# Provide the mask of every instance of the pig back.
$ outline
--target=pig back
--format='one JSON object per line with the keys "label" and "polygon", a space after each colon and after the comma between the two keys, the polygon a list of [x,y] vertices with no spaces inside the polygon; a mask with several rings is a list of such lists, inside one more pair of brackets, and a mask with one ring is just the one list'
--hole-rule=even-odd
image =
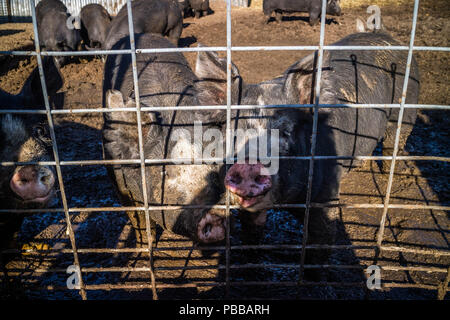
{"label": "pig back", "polygon": [[[399,104],[401,100],[407,57],[407,51],[395,50],[331,50],[324,53],[320,97],[319,103],[324,104]],[[395,121],[398,115],[399,108],[321,108],[319,112],[319,118],[322,124],[328,127],[333,136],[331,140],[335,142],[335,151],[338,156],[348,156],[371,155],[377,144],[384,135],[388,120]],[[400,44],[386,33],[357,33],[347,37],[332,45],[341,46],[396,46]],[[407,93],[406,103],[417,103],[419,91],[419,73],[417,61],[413,57]],[[310,70],[311,76],[304,82],[310,82],[309,88],[314,87],[313,67],[317,62],[317,56],[311,55],[296,65],[304,64],[301,68]],[[314,90],[305,90],[300,98],[302,103],[314,103]],[[404,116],[404,122],[414,123],[416,116],[416,109],[405,109]],[[328,155],[330,149],[324,144],[318,143],[317,155]],[[320,131],[317,139],[320,140]]]}

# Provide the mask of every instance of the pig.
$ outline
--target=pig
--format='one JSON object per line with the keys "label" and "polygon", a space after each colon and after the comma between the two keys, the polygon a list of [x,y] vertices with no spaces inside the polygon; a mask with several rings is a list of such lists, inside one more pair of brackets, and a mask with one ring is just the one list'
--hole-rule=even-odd
{"label": "pig", "polygon": [[[182,12],[176,0],[136,0],[131,3],[133,16],[134,28],[134,33],[154,33],[166,36],[176,45],[177,45],[182,32],[183,24]],[[128,16],[127,6],[125,4],[116,16],[112,19],[103,49],[108,50],[120,39],[129,35]]]}
{"label": "pig", "polygon": [[[0,114],[0,162],[29,162],[50,161],[51,142],[48,128],[43,115],[29,114]],[[0,209],[4,210],[13,209],[32,209],[45,208],[51,200],[55,192],[55,174],[52,166],[42,165],[16,165],[12,166],[0,166]],[[1,110],[14,109],[43,109],[43,99],[39,74],[37,67],[26,81],[19,94],[12,95],[0,89],[0,106]],[[26,213],[0,213],[0,248],[10,248],[16,245],[18,232]],[[44,57],[43,64],[46,81],[49,94],[54,94],[62,85],[62,80],[53,59],[49,57]]]}
{"label": "pig", "polygon": [[[36,7],[36,17],[39,39],[39,44],[48,51],[76,51],[81,40],[79,33],[75,26],[72,25],[73,28],[69,28],[68,23],[71,17],[63,3],[58,0],[42,0]],[[61,67],[68,62],[68,56],[55,56],[54,58],[58,66]]]}
{"label": "pig", "polygon": [[[136,56],[141,106],[187,106],[224,104],[226,97],[226,83],[217,80],[222,74],[207,78],[198,78],[180,52],[141,54]],[[166,164],[156,164],[146,167],[146,177],[148,201],[150,206],[177,205],[215,205],[224,191],[223,180],[224,176],[223,165],[213,163],[184,165],[171,161]],[[203,123],[203,130],[216,128],[220,132],[223,124],[225,112],[208,110],[194,111],[169,111],[157,112],[142,112],[142,126],[144,155],[146,159],[191,158],[192,145],[189,136],[193,136],[194,125],[197,120]],[[165,229],[190,238],[196,243],[207,244],[223,241],[225,235],[224,214],[214,208],[208,209],[184,208],[179,210],[161,211],[149,211],[151,219]],[[105,120],[102,131],[104,155],[105,159],[139,159],[136,112],[110,112],[104,114]],[[104,108],[123,108],[135,106],[131,60],[130,55],[108,55],[105,66],[103,87],[104,95]],[[114,165],[107,168],[123,206],[143,206],[143,195],[141,181],[141,169],[139,165]],[[135,40],[136,48],[176,48],[169,40],[157,34],[137,34]],[[147,242],[144,213],[130,211],[128,215],[135,230],[137,247]],[[196,70],[217,69],[217,61],[216,56],[207,52],[199,52]],[[129,37],[122,39],[113,46],[113,50],[129,48]],[[220,70],[226,70],[225,66],[221,66]]]}
{"label": "pig", "polygon": [[[272,12],[275,12],[275,17],[277,22],[281,22],[283,12],[309,12],[309,22],[311,26],[313,26],[318,23],[320,18],[322,5],[322,0],[263,0],[263,12],[267,19],[267,24],[271,17]],[[327,0],[327,4],[326,13],[332,15],[339,16],[341,15],[340,0]]]}
{"label": "pig", "polygon": [[[0,195],[1,209],[21,209],[44,208],[54,195],[55,176],[52,168],[48,166],[36,165],[29,165],[17,166],[5,166],[0,168]],[[1,151],[0,156],[1,161],[16,161],[20,162],[37,161],[50,161],[49,148],[51,144],[48,135],[48,130],[45,124],[30,117],[6,114],[0,118]],[[1,213],[0,218],[0,248],[9,247],[14,243],[25,215],[21,213]]]}
{"label": "pig", "polygon": [[209,0],[186,0],[182,3],[181,7],[185,17],[189,14],[194,14],[195,18],[199,18],[203,15],[208,15],[211,10],[210,6],[209,5]]}
{"label": "pig", "polygon": [[101,49],[104,43],[105,43],[106,37],[111,20],[111,18],[109,14],[105,8],[99,4],[88,4],[81,9],[80,13],[81,29],[80,33],[85,45],[88,50],[92,50]]}
{"label": "pig", "polygon": [[[401,98],[407,57],[407,51],[342,50],[344,51],[324,51],[319,104],[341,104],[345,103],[366,104],[384,104],[399,103]],[[309,160],[279,159],[278,170],[269,174],[267,165],[258,158],[254,159],[248,158],[232,165],[226,173],[224,184],[231,197],[231,203],[240,206],[240,215],[248,226],[263,227],[266,219],[266,211],[276,203],[305,203],[308,183]],[[361,108],[319,108],[315,156],[370,156],[379,142],[382,141],[384,150],[391,150],[386,155],[392,155],[399,109]],[[251,111],[240,110],[239,114],[233,115],[232,128],[278,130],[278,151],[280,156],[310,156],[313,122],[313,112],[309,109],[265,108]],[[248,105],[314,104],[314,89],[317,65],[317,52],[305,57],[293,65],[281,77],[255,85],[233,84],[242,88],[240,103]],[[358,165],[359,161],[335,159],[314,160],[311,203],[334,205],[338,203],[340,182],[346,172]],[[321,244],[334,244],[337,215],[337,207],[314,207],[310,211],[308,229],[308,243]],[[339,46],[375,46],[400,45],[387,33],[354,33],[333,44]],[[417,104],[419,95],[419,72],[416,60],[412,58],[410,75],[405,103]],[[416,110],[407,108],[404,112],[399,151],[403,147],[416,119]],[[306,251],[306,264],[327,264],[329,250]],[[327,274],[312,272],[307,276],[320,281]],[[291,209],[292,214],[303,220],[304,209]],[[238,70],[234,68],[232,79],[239,78]]]}

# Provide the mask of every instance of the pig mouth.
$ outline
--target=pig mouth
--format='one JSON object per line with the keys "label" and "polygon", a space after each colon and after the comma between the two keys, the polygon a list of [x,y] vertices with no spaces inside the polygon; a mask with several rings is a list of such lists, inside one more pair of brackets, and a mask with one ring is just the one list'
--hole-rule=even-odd
{"label": "pig mouth", "polygon": [[235,196],[237,200],[241,207],[245,208],[249,208],[260,202],[265,196],[265,194],[257,196],[251,197],[245,197],[235,194]]}
{"label": "pig mouth", "polygon": [[247,210],[245,211],[255,212],[263,209],[267,209],[268,206],[270,206],[270,190],[268,190],[260,195],[248,197],[250,196],[240,196],[239,194],[231,192],[230,193],[233,197],[235,202],[237,202],[241,208]]}
{"label": "pig mouth", "polygon": [[23,198],[17,195],[15,196],[23,202],[25,203],[36,204],[44,205],[48,203],[51,198],[52,198],[54,194],[54,190],[52,189],[50,190],[49,190],[47,194],[38,196],[33,198]]}

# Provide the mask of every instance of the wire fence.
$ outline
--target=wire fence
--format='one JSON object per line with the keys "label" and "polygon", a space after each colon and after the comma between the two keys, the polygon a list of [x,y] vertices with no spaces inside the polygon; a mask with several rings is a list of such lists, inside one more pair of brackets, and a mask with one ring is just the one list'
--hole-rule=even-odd
{"label": "wire fence", "polygon": [[[419,0],[415,0],[409,45],[405,46],[328,46],[324,44],[325,34],[326,0],[322,0],[322,11],[320,23],[320,37],[318,46],[232,46],[231,29],[231,0],[226,0],[226,47],[208,47],[165,49],[135,48],[133,24],[132,19],[131,0],[127,0],[130,38],[130,50],[118,50],[70,52],[42,52],[39,44],[35,8],[35,0],[29,0],[28,4],[31,12],[33,27],[35,51],[0,51],[2,55],[36,56],[45,104],[45,110],[0,110],[0,114],[46,114],[51,138],[54,161],[28,162],[0,162],[2,166],[26,165],[31,164],[55,166],[61,195],[62,208],[0,210],[0,214],[5,213],[64,212],[71,248],[43,250],[51,254],[72,254],[74,263],[80,274],[79,292],[82,299],[87,299],[87,290],[139,289],[152,289],[153,299],[158,299],[158,289],[215,286],[224,287],[228,298],[231,286],[277,285],[286,286],[345,286],[365,287],[366,283],[324,282],[310,282],[303,279],[304,270],[317,268],[364,269],[365,265],[305,265],[305,250],[329,249],[340,250],[374,249],[378,257],[383,252],[399,252],[449,257],[450,250],[444,250],[384,245],[386,219],[389,209],[423,210],[424,209],[449,211],[450,206],[398,204],[391,203],[391,194],[396,163],[402,160],[427,161],[450,161],[450,157],[424,156],[398,156],[400,135],[404,111],[408,108],[450,110],[450,105],[406,104],[406,95],[412,59],[414,51],[434,51],[449,52],[450,47],[427,47],[414,45],[419,5]],[[255,108],[313,108],[313,126],[310,156],[296,157],[282,156],[278,159],[293,159],[309,161],[308,190],[305,204],[276,204],[273,208],[305,208],[302,243],[298,245],[230,245],[230,210],[239,208],[230,204],[230,195],[227,189],[225,205],[179,206],[157,206],[149,205],[147,193],[143,192],[143,206],[135,207],[101,207],[89,208],[69,207],[67,200],[61,166],[131,164],[140,165],[142,190],[147,190],[145,176],[147,164],[157,164],[170,163],[172,159],[145,159],[144,154],[141,113],[151,111],[186,110],[226,110],[226,158],[202,159],[204,161],[226,161],[231,164],[236,159],[232,156],[231,143],[231,110]],[[324,159],[390,160],[389,176],[383,204],[366,203],[332,205],[344,208],[375,208],[382,209],[382,216],[379,224],[376,245],[321,245],[308,243],[308,226],[311,208],[328,206],[323,204],[313,203],[311,195],[315,162]],[[152,236],[150,210],[177,210],[182,208],[214,208],[226,211],[226,240],[224,245],[208,246],[207,250],[225,250],[225,265],[194,267],[191,268],[220,269],[225,272],[225,282],[196,282],[180,284],[157,283],[152,259],[154,252],[165,250],[192,250],[192,247],[154,248],[151,240]],[[183,106],[141,107],[136,62],[136,55],[144,53],[185,52],[199,52],[202,51],[221,51],[227,54],[227,98],[226,105],[218,106]],[[136,107],[132,108],[51,110],[48,98],[42,61],[42,56],[78,56],[100,54],[131,54]],[[231,98],[231,54],[236,51],[259,51],[261,50],[314,50],[318,51],[317,73],[315,81],[315,102],[311,104],[269,105],[233,105]],[[396,104],[343,104],[337,105],[319,104],[323,59],[325,50],[403,50],[408,52],[401,101]],[[107,113],[110,112],[135,112],[137,119],[139,150],[139,159],[110,160],[61,161],[55,133],[54,116],[64,114]],[[398,108],[399,112],[394,147],[392,156],[316,156],[319,108],[343,108]],[[139,211],[145,214],[148,246],[143,248],[78,248],[70,216],[74,213],[106,211],[112,213],[121,211]],[[79,255],[89,253],[129,253],[132,252],[149,253],[150,266],[138,268],[121,267],[103,268],[88,268],[81,265]],[[298,264],[259,264],[231,265],[230,256],[232,250],[254,250],[288,249],[300,252]],[[252,268],[293,268],[298,268],[299,281],[231,281],[230,270]],[[83,282],[83,275],[98,272],[148,272],[150,279],[149,283],[136,285],[130,284],[112,284],[88,285]],[[450,275],[450,268],[386,266],[380,266],[381,270],[437,272]],[[383,288],[403,287],[442,290],[439,286],[420,284],[391,282],[382,284]],[[66,272],[66,269],[38,269],[34,272]],[[18,252],[39,253],[44,251],[31,249]],[[59,287],[47,286],[46,290],[55,290]],[[9,253],[18,251],[10,249],[1,253]],[[166,267],[167,270],[182,267]],[[448,291],[448,282],[443,291]]]}

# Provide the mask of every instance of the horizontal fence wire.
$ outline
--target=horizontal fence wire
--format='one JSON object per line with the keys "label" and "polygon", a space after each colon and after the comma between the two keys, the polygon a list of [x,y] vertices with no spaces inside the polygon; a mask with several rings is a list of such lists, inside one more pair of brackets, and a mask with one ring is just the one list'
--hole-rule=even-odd
{"label": "horizontal fence wire", "polygon": [[[424,255],[445,256],[450,256],[450,251],[446,251],[441,249],[435,249],[431,248],[427,249],[395,246],[381,246],[379,250],[393,252],[412,253]],[[230,250],[302,250],[302,245],[287,244],[269,245],[263,245],[230,245]],[[304,249],[318,250],[322,249],[343,250],[370,250],[378,248],[377,244],[369,245],[335,245],[313,244],[307,244]],[[81,254],[100,253],[110,254],[111,253],[137,253],[148,252],[148,249],[144,248],[93,248],[89,249],[81,248],[76,251]],[[53,248],[44,250],[34,249],[26,249],[22,250],[16,249],[7,249],[2,251],[2,253],[26,253],[31,254],[46,253],[50,254],[54,253],[69,254],[75,252],[71,249],[57,249]],[[201,246],[189,247],[157,247],[152,250],[155,251],[188,251],[193,249],[198,250],[214,250],[223,251],[227,249],[226,246],[206,246]]]}
{"label": "horizontal fence wire", "polygon": [[[380,251],[403,252],[441,256],[450,256],[450,251],[440,249],[393,246],[383,245],[385,219],[389,209],[427,210],[450,210],[450,205],[395,204],[389,203],[396,161],[406,160],[421,161],[449,161],[450,157],[428,156],[397,156],[403,111],[407,108],[449,110],[450,106],[446,105],[406,104],[405,99],[412,52],[419,51],[450,52],[450,47],[414,46],[415,28],[417,21],[419,1],[415,0],[410,41],[409,46],[336,46],[324,45],[326,0],[322,0],[322,13],[319,46],[232,46],[231,37],[231,4],[248,6],[248,1],[227,1],[227,46],[167,49],[135,48],[132,40],[130,50],[105,50],[69,52],[41,52],[39,47],[35,11],[35,0],[28,0],[24,5],[30,7],[35,39],[35,51],[0,51],[1,55],[36,56],[44,92],[46,93],[41,56],[71,56],[128,54],[132,56],[135,92],[139,92],[136,71],[135,55],[149,53],[219,51],[227,53],[227,104],[222,106],[140,106],[138,93],[136,99],[136,108],[106,109],[101,108],[85,109],[51,110],[47,95],[43,94],[45,105],[42,110],[0,110],[0,114],[46,114],[49,122],[55,161],[25,162],[0,162],[0,166],[9,166],[33,164],[56,166],[63,208],[0,210],[0,213],[9,213],[64,212],[72,249],[26,250],[3,250],[2,253],[18,252],[31,254],[46,253],[72,254],[76,265],[81,273],[110,272],[149,272],[151,276],[151,283],[89,285],[82,282],[79,289],[82,299],[87,299],[86,290],[142,289],[152,289],[154,299],[157,299],[157,289],[211,286],[224,286],[228,297],[230,286],[267,285],[294,286],[347,286],[364,287],[365,283],[323,282],[309,282],[302,279],[302,270],[316,268],[365,269],[366,265],[309,265],[304,263],[304,251],[320,249],[349,250],[363,249]],[[61,161],[58,153],[52,119],[53,115],[120,112],[136,112],[139,120],[141,112],[180,110],[223,110],[227,112],[227,158],[200,159],[204,162],[218,162],[236,161],[230,155],[229,134],[231,110],[257,109],[258,108],[313,108],[315,123],[312,138],[314,142],[317,134],[317,118],[320,108],[398,108],[400,112],[393,156],[315,156],[315,142],[311,147],[311,156],[292,157],[280,156],[275,159],[286,159],[305,160],[310,162],[308,184],[308,193],[311,193],[312,175],[315,161],[331,159],[374,160],[392,160],[384,204],[330,204],[313,203],[309,196],[305,204],[277,204],[273,208],[303,208],[307,210],[304,223],[307,227],[309,209],[317,207],[366,208],[384,209],[380,224],[377,242],[372,245],[323,245],[307,244],[307,229],[302,244],[297,245],[230,245],[229,212],[239,207],[231,205],[228,193],[225,205],[201,206],[178,205],[174,206],[152,206],[146,199],[143,207],[70,208],[67,203],[60,166],[87,165],[111,165],[118,164],[141,165],[142,186],[145,186],[145,164],[170,164],[174,159],[147,159],[143,156],[141,123],[137,123],[140,146],[140,159]],[[209,246],[202,249],[226,251],[225,265],[170,267],[154,267],[152,261],[153,252],[172,250],[192,250],[194,247],[181,247],[153,248],[150,240],[147,248],[77,248],[69,214],[77,212],[97,212],[101,211],[116,212],[131,210],[145,212],[147,229],[150,237],[149,220],[149,210],[178,210],[183,208],[212,208],[225,210],[227,218],[226,244],[222,246]],[[232,105],[231,100],[231,54],[235,51],[318,51],[319,59],[316,82],[316,104],[265,105]],[[408,51],[408,60],[403,87],[402,101],[398,104],[319,104],[320,80],[323,52],[331,50],[399,50]],[[133,253],[136,252],[150,252],[150,267],[138,268],[87,268],[80,265],[78,255],[92,253]],[[231,264],[230,255],[232,250],[297,250],[301,258],[298,264],[253,264],[239,265]],[[190,270],[195,268],[206,269],[220,269],[226,271],[225,282],[195,282],[184,284],[159,284],[152,273],[159,270]],[[230,269],[250,269],[251,268],[295,268],[300,270],[300,281],[247,281],[237,282],[230,279]],[[445,273],[448,269],[433,267],[419,267],[385,266],[377,264],[382,270],[397,271],[415,271]],[[437,290],[437,285],[392,282],[382,284],[382,288],[417,288]],[[129,21],[132,16],[130,0],[123,1],[103,1],[116,10],[124,4],[128,3]],[[84,4],[100,1],[72,1],[71,12],[79,11],[80,7],[77,3]],[[32,272],[66,272],[66,269],[38,269]],[[1,0],[2,13],[6,12],[4,0]],[[59,287],[47,286],[45,290],[54,290]],[[130,35],[135,36],[130,22]],[[201,245],[194,248],[201,251]],[[68,290],[65,286],[60,290]]]}
{"label": "horizontal fence wire", "polygon": [[[60,161],[60,166],[89,165],[115,165],[119,164],[124,165],[140,164],[140,160],[136,159],[117,159],[115,160],[87,160],[65,161]],[[314,160],[373,160],[392,160],[393,156],[315,156]],[[192,158],[171,158],[167,159],[144,159],[145,164],[187,165],[191,165]],[[450,162],[450,157],[430,156],[397,156],[396,160],[430,161]],[[31,161],[23,162],[5,161],[0,163],[1,166],[30,165],[56,165],[56,161]],[[261,157],[262,160],[311,160],[313,156],[280,156],[278,157]],[[226,163],[230,158],[201,158],[195,160],[200,163]],[[181,162],[189,162],[187,163],[177,163],[174,161]]]}
{"label": "horizontal fence wire", "polygon": [[[184,266],[162,267],[153,267],[155,268],[146,267],[85,267],[81,269],[81,272],[86,273],[111,273],[134,272],[166,271],[176,271],[181,270],[185,271],[190,270],[222,270],[226,269],[226,265],[210,265],[206,266]],[[391,266],[387,266],[379,265],[381,271],[403,271],[416,272],[439,273],[447,273],[447,268],[429,267],[413,267]],[[230,265],[229,269],[269,269],[273,268],[288,269],[298,269],[301,264],[267,264],[263,263],[261,264]],[[311,265],[305,264],[304,269],[355,269],[363,271],[372,265],[365,264],[355,265]],[[33,270],[33,273],[66,273],[67,269],[63,268],[40,269],[38,268]],[[10,270],[7,272],[14,272],[14,269]],[[5,273],[0,272],[0,276]]]}
{"label": "horizontal fence wire", "polygon": [[[86,109],[75,109],[53,110],[52,109],[51,114],[58,115],[65,115],[99,113],[128,112],[136,112],[137,108],[132,107],[128,108],[120,108],[104,109],[100,108]],[[226,106],[219,106],[189,106],[145,107],[141,107],[141,112],[160,111],[169,111],[178,110],[182,111],[199,110],[226,110]],[[301,109],[303,108],[308,109],[313,107],[315,105],[307,104],[289,104],[285,105],[268,105],[264,106],[252,105],[232,105],[230,109],[233,110],[269,109],[286,109],[290,108],[294,109],[298,108]],[[401,108],[399,104],[388,105],[384,104],[335,104],[319,104],[316,108],[351,108],[362,109],[360,108],[396,109]],[[5,109],[0,110],[0,114],[46,114],[46,110],[26,109]],[[414,104],[408,104],[403,107],[409,109],[426,109],[430,110],[435,109],[446,110],[450,110],[450,105],[436,105]]]}
{"label": "horizontal fence wire", "polygon": [[[167,211],[185,209],[213,209],[226,210],[227,206],[223,205],[166,205],[162,206],[150,205],[148,208],[149,211]],[[384,204],[363,203],[349,204],[344,203],[340,204],[310,203],[310,207],[315,208],[326,208],[331,207],[353,209],[367,209],[372,208],[376,209],[385,208]],[[78,207],[68,208],[68,212],[98,212],[109,211],[113,212],[132,211],[145,211],[145,207],[120,206],[122,207],[106,207],[76,208]],[[423,210],[449,210],[450,206],[430,205],[404,204],[389,204],[387,208],[394,209]],[[1,209],[0,213],[33,213],[56,212],[64,212],[64,208],[51,208],[49,209]],[[276,209],[301,208],[306,208],[306,204],[274,204],[272,208]],[[229,209],[239,209],[240,207],[236,205],[230,205]],[[445,212],[442,216],[446,216]]]}
{"label": "horizontal fence wire", "polygon": [[[261,281],[257,282],[253,281],[249,281],[245,282],[230,282],[229,285],[234,287],[255,286],[263,286],[304,287],[334,286],[335,287],[365,287],[366,283],[356,282],[311,282],[303,281],[300,285],[298,282],[286,281]],[[134,290],[138,289],[143,290],[152,288],[152,286],[147,284],[138,283],[134,284],[110,284],[88,285],[84,286],[86,290],[104,290],[108,291],[115,290]],[[224,282],[196,282],[192,282],[183,284],[178,284],[160,283],[156,284],[156,289],[172,289],[191,288],[214,287],[224,287],[228,284]],[[436,289],[436,285],[399,283],[395,282],[390,282],[386,283],[381,283],[381,289],[398,288],[411,288],[432,290]],[[50,286],[52,285],[39,288],[38,289],[49,291],[63,291],[72,290],[62,286]],[[243,297],[242,300],[254,300],[250,297]],[[35,286],[27,285],[30,288],[35,288]],[[280,300],[276,298],[272,300]]]}
{"label": "horizontal fence wire", "polygon": [[[231,51],[313,51],[318,50],[319,46],[244,46],[230,46]],[[48,56],[78,56],[101,55],[107,55],[130,54],[132,50],[126,49],[122,49],[120,50],[102,50],[80,51],[46,51],[41,53],[41,55]],[[140,48],[136,49],[136,54],[157,53],[184,52],[194,52],[211,51],[226,52],[228,47],[206,47],[184,48],[164,48],[146,49]],[[356,50],[367,51],[372,50],[377,51],[381,50],[398,51],[408,51],[410,47],[404,46],[340,46],[324,45],[323,49],[327,51],[338,50]],[[413,51],[435,51],[450,52],[450,47],[437,47],[413,46]],[[33,56],[37,55],[35,51],[26,51],[2,50],[0,54],[7,55]]]}

